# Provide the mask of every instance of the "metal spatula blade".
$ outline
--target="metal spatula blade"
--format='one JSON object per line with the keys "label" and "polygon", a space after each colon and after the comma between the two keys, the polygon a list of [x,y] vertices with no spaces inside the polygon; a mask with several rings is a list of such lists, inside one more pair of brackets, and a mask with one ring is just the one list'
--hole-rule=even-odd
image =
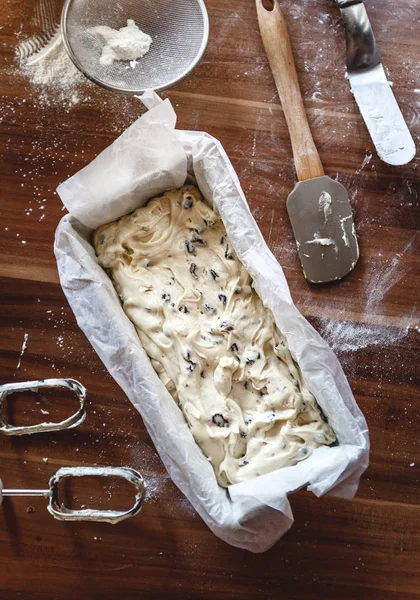
{"label": "metal spatula blade", "polygon": [[385,162],[394,166],[405,165],[415,157],[416,147],[412,136],[408,128],[386,76],[381,60],[372,28],[367,11],[362,0],[355,1],[343,0],[333,0],[340,8],[346,35],[347,59],[347,76],[353,94],[380,158]]}
{"label": "metal spatula blade", "polygon": [[323,176],[297,183],[293,191],[289,196],[287,202],[287,207],[305,277],[312,283],[318,283],[334,281],[340,279],[349,273],[355,266],[359,257],[359,250],[353,218],[352,210],[346,189],[339,183],[327,176]]}

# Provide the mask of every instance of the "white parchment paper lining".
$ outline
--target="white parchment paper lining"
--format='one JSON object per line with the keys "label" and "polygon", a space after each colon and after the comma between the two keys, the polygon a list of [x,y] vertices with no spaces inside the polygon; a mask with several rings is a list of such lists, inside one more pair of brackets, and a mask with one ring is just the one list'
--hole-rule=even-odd
{"label": "white parchment paper lining", "polygon": [[[57,188],[58,192],[69,213],[60,222],[56,232],[55,251],[61,284],[79,324],[107,368],[140,413],[157,450],[171,477],[213,532],[228,543],[255,552],[263,552],[273,545],[290,527],[294,521],[287,494],[305,486],[318,496],[329,492],[348,499],[356,493],[360,476],[368,465],[369,443],[367,426],[335,354],[294,306],[283,271],[267,246],[252,216],[235,172],[220,143],[208,134],[175,130],[176,116],[168,99],[163,102],[153,93],[147,93],[141,99],[151,110],[140,118],[90,164]],[[252,277],[259,295],[274,314],[277,325],[284,334],[309,386],[337,434],[339,446],[318,448],[311,457],[295,466],[282,469],[230,487],[228,492],[218,486],[211,466],[196,444],[180,410],[154,371],[131,322],[125,315],[110,279],[96,262],[94,250],[90,243],[93,228],[128,213],[158,193],[182,186],[188,175],[193,175],[204,196],[221,216],[234,249]]]}

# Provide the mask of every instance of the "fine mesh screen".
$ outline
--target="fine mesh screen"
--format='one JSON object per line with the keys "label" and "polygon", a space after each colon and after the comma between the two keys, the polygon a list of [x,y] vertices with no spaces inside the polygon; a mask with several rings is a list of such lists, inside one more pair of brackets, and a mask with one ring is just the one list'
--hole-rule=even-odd
{"label": "fine mesh screen", "polygon": [[[63,37],[70,55],[78,67],[89,77],[99,84],[109,88],[130,93],[140,93],[147,89],[160,90],[175,84],[189,73],[199,62],[207,44],[208,36],[208,18],[203,0],[121,0],[117,2],[97,0],[68,0],[63,12],[62,21]],[[135,68],[131,68],[129,61],[116,61],[111,65],[102,65],[99,61],[103,45],[88,30],[99,25],[106,25],[115,29],[119,29],[127,25],[127,19],[133,19],[140,29],[151,36],[153,41],[149,51],[145,56],[139,59]]]}

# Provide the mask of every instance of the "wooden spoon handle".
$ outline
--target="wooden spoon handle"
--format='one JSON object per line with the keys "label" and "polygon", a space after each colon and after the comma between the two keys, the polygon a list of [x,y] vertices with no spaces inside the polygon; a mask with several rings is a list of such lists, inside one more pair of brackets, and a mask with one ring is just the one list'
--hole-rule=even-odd
{"label": "wooden spoon handle", "polygon": [[324,175],[324,170],[317,150],[312,137],[303,102],[296,71],[290,40],[285,22],[277,0],[272,0],[274,7],[271,11],[264,7],[262,0],[256,0],[256,5],[260,30],[264,46],[278,91],[288,127],[291,140],[298,182],[322,176]]}

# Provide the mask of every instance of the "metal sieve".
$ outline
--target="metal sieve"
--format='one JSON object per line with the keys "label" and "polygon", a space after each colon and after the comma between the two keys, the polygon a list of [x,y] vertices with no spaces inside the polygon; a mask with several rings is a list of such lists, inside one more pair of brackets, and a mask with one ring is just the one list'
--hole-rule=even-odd
{"label": "metal sieve", "polygon": [[[88,78],[101,86],[111,90],[129,94],[142,93],[149,88],[158,91],[174,85],[183,79],[199,64],[207,45],[209,34],[209,22],[204,0],[121,0],[117,2],[103,2],[99,0],[65,0],[61,20],[62,35],[65,46],[74,64]],[[140,29],[151,36],[153,40],[149,52],[143,57],[139,59],[133,69],[129,61],[116,61],[111,65],[102,65],[99,61],[103,47],[101,42],[88,31],[99,25],[105,25],[117,30],[127,25],[127,19],[133,19]]]}

